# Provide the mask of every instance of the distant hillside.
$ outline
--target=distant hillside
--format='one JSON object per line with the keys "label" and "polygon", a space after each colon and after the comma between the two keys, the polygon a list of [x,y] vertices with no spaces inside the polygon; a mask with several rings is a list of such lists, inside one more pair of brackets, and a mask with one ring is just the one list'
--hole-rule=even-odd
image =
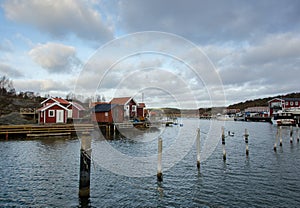
{"label": "distant hillside", "polygon": [[40,103],[43,98],[37,97],[29,98],[25,97],[11,96],[5,95],[7,96],[0,95],[0,116],[9,114],[13,112],[19,112],[20,110],[20,108],[32,108],[39,107],[40,105]]}
{"label": "distant hillside", "polygon": [[238,109],[243,110],[249,107],[264,106],[268,106],[268,101],[275,98],[300,98],[300,93],[290,93],[290,94],[274,96],[274,97],[261,98],[261,99],[248,100],[244,102],[236,103],[238,104],[229,105],[228,108],[233,109]]}

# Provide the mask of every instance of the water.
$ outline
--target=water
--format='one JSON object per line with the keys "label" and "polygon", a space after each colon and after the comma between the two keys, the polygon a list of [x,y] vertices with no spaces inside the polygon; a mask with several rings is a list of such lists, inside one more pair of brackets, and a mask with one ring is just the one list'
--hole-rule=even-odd
{"label": "water", "polygon": [[[202,162],[200,173],[196,167],[196,149],[194,143],[188,151],[189,145],[178,148],[177,144],[182,145],[181,140],[189,142],[189,138],[195,138],[199,120],[193,119],[185,119],[183,127],[174,126],[165,129],[161,134],[154,132],[138,135],[130,139],[117,139],[109,141],[98,139],[93,139],[93,162],[91,176],[91,195],[88,201],[82,201],[78,198],[79,160],[79,154],[80,144],[79,140],[51,139],[24,141],[0,141],[0,148],[1,155],[0,160],[1,167],[0,174],[0,207],[146,207],[298,207],[300,203],[300,182],[299,178],[300,168],[300,145],[294,137],[294,144],[289,144],[289,128],[283,128],[283,147],[278,147],[276,153],[272,150],[275,141],[276,127],[266,123],[230,122],[223,123],[216,121],[216,129],[213,128],[211,134],[205,134],[209,131],[210,121],[200,120],[202,152],[204,142],[208,142],[212,138],[216,138],[219,142],[210,156],[205,161],[205,154],[201,155]],[[167,164],[163,164],[163,183],[157,182],[155,174],[151,175],[156,167],[151,161],[145,163],[145,174],[151,173],[150,176],[141,177],[135,169],[139,164],[133,163],[123,165],[113,159],[98,153],[103,144],[108,144],[115,149],[131,158],[154,158],[157,149],[157,140],[150,138],[162,136],[164,141],[163,145],[165,150],[176,146],[179,162],[165,171]],[[235,132],[235,137],[226,137],[226,145],[227,159],[225,163],[222,158],[222,146],[220,142],[221,127],[224,123],[226,131]],[[110,161],[115,172],[129,173],[139,177],[130,177],[111,172],[102,167],[102,160]],[[249,158],[245,154],[245,145],[243,137],[245,127],[249,130]],[[167,151],[163,159],[167,160],[176,155]],[[180,138],[175,137],[180,134]]]}

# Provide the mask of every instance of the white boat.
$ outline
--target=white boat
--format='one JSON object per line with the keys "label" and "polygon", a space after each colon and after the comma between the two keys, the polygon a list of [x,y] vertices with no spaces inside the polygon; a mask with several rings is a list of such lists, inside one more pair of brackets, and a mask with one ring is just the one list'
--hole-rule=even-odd
{"label": "white boat", "polygon": [[229,115],[222,115],[218,114],[216,118],[217,120],[224,121],[234,121],[234,117],[230,117]]}
{"label": "white boat", "polygon": [[300,112],[300,108],[293,108],[289,109],[281,110],[273,114],[272,119],[272,123],[279,126],[282,125],[295,125],[297,122],[299,125]]}

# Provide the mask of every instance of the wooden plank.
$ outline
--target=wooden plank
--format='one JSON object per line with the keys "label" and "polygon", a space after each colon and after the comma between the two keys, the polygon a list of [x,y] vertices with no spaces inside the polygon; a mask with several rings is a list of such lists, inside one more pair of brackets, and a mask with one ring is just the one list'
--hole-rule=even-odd
{"label": "wooden plank", "polygon": [[44,133],[42,134],[28,134],[25,136],[30,137],[43,137],[58,136],[69,136],[72,134],[70,133]]}

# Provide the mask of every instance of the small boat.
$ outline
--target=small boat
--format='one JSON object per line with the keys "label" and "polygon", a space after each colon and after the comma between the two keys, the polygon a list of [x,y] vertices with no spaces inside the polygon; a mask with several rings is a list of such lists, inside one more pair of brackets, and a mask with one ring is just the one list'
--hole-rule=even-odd
{"label": "small boat", "polygon": [[[300,111],[298,110],[292,109],[294,110],[281,110],[273,114],[272,121],[273,124],[276,125],[281,126],[286,125],[284,126],[295,125],[297,123],[299,123],[299,118]],[[297,117],[298,119],[296,119]]]}
{"label": "small boat", "polygon": [[224,115],[218,114],[216,118],[217,120],[224,121],[234,121],[234,117],[230,117],[229,115]]}

